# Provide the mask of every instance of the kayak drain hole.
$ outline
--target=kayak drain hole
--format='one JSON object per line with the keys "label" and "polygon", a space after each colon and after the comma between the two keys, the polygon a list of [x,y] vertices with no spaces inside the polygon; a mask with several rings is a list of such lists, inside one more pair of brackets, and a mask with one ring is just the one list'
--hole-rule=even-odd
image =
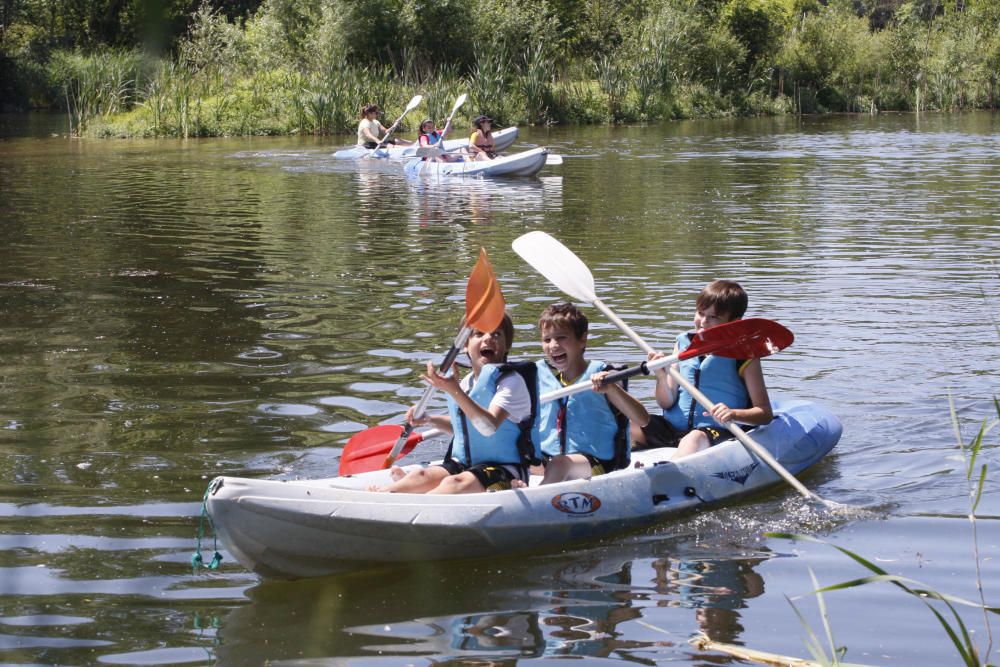
{"label": "kayak drain hole", "polygon": [[669,496],[665,494],[657,494],[652,497],[653,505],[657,505],[661,503],[669,501]]}

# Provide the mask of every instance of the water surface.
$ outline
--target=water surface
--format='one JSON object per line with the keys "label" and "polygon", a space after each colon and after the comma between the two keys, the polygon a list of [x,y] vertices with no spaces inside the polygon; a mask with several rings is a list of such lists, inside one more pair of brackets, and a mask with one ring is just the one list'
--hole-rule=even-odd
{"label": "water surface", "polygon": [[[509,181],[407,181],[393,164],[343,164],[332,159],[338,140],[278,138],[189,141],[80,141],[59,136],[59,118],[4,119],[0,152],[0,449],[0,662],[15,664],[428,664],[446,661],[542,664],[566,655],[605,661],[702,665],[735,662],[686,642],[700,630],[723,642],[808,658],[791,598],[819,633],[823,633],[809,572],[826,585],[866,574],[833,548],[761,537],[767,530],[814,534],[861,553],[888,570],[967,598],[977,596],[967,488],[948,404],[954,404],[964,442],[969,442],[1000,393],[1000,273],[1000,116],[974,114],[706,121],[648,127],[526,129],[516,147],[551,145],[566,161],[535,178]],[[510,250],[511,240],[535,228],[548,231],[576,251],[593,271],[600,297],[653,345],[666,348],[690,323],[696,291],[714,277],[736,278],[750,292],[750,315],[776,319],[795,331],[796,344],[764,362],[771,394],[821,401],[842,419],[845,434],[836,451],[802,480],[825,498],[865,509],[863,516],[830,516],[786,489],[622,537],[554,553],[408,567],[300,582],[263,582],[226,556],[220,570],[191,573],[202,493],[215,474],[286,478],[333,475],[345,439],[367,426],[398,420],[421,392],[417,371],[447,349],[463,311],[464,282],[481,246],[487,248],[517,326],[517,355],[540,355],[535,319],[545,305],[563,297]],[[834,636],[852,662],[893,665],[956,664],[942,628],[922,604],[882,585],[825,595]],[[992,473],[979,509],[978,535],[987,599],[997,605],[1000,499]],[[592,308],[590,355],[632,364],[643,356]],[[999,465],[994,429],[979,462]],[[982,615],[963,613],[985,650]],[[652,407],[652,383],[639,380],[633,392]],[[200,545],[210,559],[211,535]]]}

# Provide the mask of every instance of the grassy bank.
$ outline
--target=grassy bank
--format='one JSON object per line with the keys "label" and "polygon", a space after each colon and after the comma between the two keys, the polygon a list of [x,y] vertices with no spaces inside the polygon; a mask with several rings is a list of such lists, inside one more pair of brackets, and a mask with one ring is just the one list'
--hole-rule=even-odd
{"label": "grassy bank", "polygon": [[35,97],[66,108],[75,133],[91,136],[195,136],[351,132],[362,103],[378,102],[392,118],[413,94],[423,93],[427,106],[417,113],[441,120],[458,94],[468,92],[467,117],[487,112],[501,124],[623,123],[717,116],[797,113],[953,110],[996,107],[1000,74],[1000,2],[881,4],[877,7],[837,0],[825,5],[813,0],[618,0],[603,2],[427,0],[374,0],[363,5],[346,0],[266,0],[245,17],[234,19],[205,4],[191,15],[171,50],[152,57],[140,48],[39,49],[4,38],[4,69],[35,77]]}

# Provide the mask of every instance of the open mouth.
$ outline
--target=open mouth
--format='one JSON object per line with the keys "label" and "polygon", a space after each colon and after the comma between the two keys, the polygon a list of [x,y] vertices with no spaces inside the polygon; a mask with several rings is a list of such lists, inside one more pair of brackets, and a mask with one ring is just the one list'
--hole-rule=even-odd
{"label": "open mouth", "polygon": [[549,358],[553,366],[559,369],[563,369],[567,362],[568,357],[566,353],[562,352],[557,353],[550,353]]}
{"label": "open mouth", "polygon": [[480,351],[480,355],[488,362],[494,360],[498,356],[496,350],[488,348],[482,348]]}

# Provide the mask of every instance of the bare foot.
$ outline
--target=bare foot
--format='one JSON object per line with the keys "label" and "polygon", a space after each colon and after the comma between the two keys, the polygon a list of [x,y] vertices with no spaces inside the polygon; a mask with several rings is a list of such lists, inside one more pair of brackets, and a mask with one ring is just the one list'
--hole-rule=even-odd
{"label": "bare foot", "polygon": [[393,481],[398,481],[403,478],[406,474],[404,470],[399,466],[392,466],[390,472],[390,476]]}

